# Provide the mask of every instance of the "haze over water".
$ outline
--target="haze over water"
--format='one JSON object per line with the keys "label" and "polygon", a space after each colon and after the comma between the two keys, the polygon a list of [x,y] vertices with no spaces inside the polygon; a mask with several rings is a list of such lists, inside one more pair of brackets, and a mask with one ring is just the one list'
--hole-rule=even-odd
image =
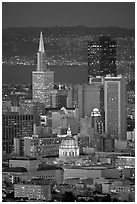
{"label": "haze over water", "polygon": [[[58,82],[69,84],[69,83],[76,84],[84,84],[88,83],[87,67],[85,66],[49,66],[50,69],[54,71],[54,77],[55,83],[59,83]],[[11,65],[3,64],[2,67],[2,83],[5,84],[21,84],[23,83],[32,84],[32,71],[34,71],[36,70],[36,66],[32,66],[30,65],[26,66],[20,65]]]}

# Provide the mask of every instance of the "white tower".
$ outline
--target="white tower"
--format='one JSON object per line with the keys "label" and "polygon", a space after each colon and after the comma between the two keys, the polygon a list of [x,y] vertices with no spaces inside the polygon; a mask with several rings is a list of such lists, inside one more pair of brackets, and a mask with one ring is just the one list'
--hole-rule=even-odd
{"label": "white tower", "polygon": [[52,106],[52,103],[51,98],[52,92],[54,88],[54,72],[47,69],[46,62],[46,55],[44,47],[43,36],[41,31],[40,36],[39,49],[37,55],[37,70],[35,71],[33,71],[32,75],[33,97],[33,101],[36,102],[44,103],[46,108],[48,108]]}

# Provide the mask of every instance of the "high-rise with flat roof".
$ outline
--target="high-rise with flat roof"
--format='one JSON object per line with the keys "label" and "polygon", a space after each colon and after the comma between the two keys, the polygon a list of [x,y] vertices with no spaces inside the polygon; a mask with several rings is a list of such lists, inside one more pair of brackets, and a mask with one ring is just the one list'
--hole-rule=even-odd
{"label": "high-rise with flat roof", "polygon": [[90,117],[91,113],[94,108],[98,108],[100,111],[102,115],[103,108],[103,104],[102,99],[103,101],[102,90],[102,85],[92,84],[82,84],[84,85],[79,85],[78,90],[78,104],[79,118],[87,116]]}
{"label": "high-rise with flat roof", "polygon": [[105,131],[108,135],[110,137],[116,139],[122,140],[126,139],[126,89],[125,78],[120,75],[121,76],[115,77],[113,77],[109,76],[105,77],[104,90],[104,100],[105,118]]}
{"label": "high-rise with flat roof", "polygon": [[32,72],[32,78],[33,96],[33,101],[36,102],[44,103],[46,108],[51,107],[51,90],[55,89],[54,88],[54,72],[47,69],[46,62],[46,54],[45,52],[43,38],[42,33],[42,31],[40,35],[39,50],[37,54],[37,70]]}
{"label": "high-rise with flat roof", "polygon": [[5,151],[7,153],[12,153],[13,151],[14,138],[20,138],[20,139],[28,136],[28,137],[32,136],[33,130],[33,115],[19,115],[18,113],[12,112],[8,112],[3,115],[2,116],[2,137],[3,151]]}
{"label": "high-rise with flat roof", "polygon": [[88,76],[89,84],[92,77],[101,76],[105,76],[108,74],[112,74],[110,75],[116,76],[116,41],[112,40],[110,36],[100,36],[98,40],[96,41],[88,42]]}

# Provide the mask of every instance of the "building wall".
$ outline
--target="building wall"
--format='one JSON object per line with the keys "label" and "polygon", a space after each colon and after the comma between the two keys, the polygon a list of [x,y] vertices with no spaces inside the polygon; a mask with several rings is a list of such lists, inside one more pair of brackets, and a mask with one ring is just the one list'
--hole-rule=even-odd
{"label": "building wall", "polygon": [[71,178],[100,178],[102,175],[101,171],[103,171],[99,169],[99,170],[96,169],[90,170],[78,168],[74,168],[76,169],[65,169],[64,172],[64,179]]}
{"label": "building wall", "polygon": [[116,185],[112,184],[111,186],[110,184],[110,192],[119,193],[130,193],[130,186]]}
{"label": "building wall", "polygon": [[63,181],[63,169],[51,169],[47,170],[38,171],[30,172],[32,171],[18,175],[15,176],[18,177],[19,177],[21,181],[26,181],[30,180],[34,178],[49,179],[54,180],[57,184],[61,184]]}
{"label": "building wall", "polygon": [[66,148],[60,147],[59,148],[59,157],[60,159],[65,158],[71,158],[72,156],[72,158],[76,156],[79,156],[79,148],[78,147],[76,148],[72,148],[66,147],[68,148],[64,147]]}
{"label": "building wall", "polygon": [[31,201],[31,199],[42,200],[49,201],[51,198],[51,186],[49,185],[44,185],[28,184],[14,184],[14,196],[17,197],[26,197],[30,199]]}
{"label": "building wall", "polygon": [[126,102],[125,91],[126,93],[125,84],[125,79],[120,76],[116,77],[112,77],[108,76],[110,77],[105,77],[104,90],[105,96],[104,94],[105,120],[105,130],[108,135],[113,138],[122,140],[126,139]]}
{"label": "building wall", "polygon": [[59,127],[66,128],[67,126],[67,118],[65,114],[63,112],[62,114],[59,112],[56,112],[52,113],[52,127],[53,129]]}
{"label": "building wall", "polygon": [[107,194],[111,193],[110,192],[110,184],[104,183],[102,185],[102,193]]}
{"label": "building wall", "polygon": [[18,155],[20,155],[20,139],[18,138],[14,138],[14,153]]}
{"label": "building wall", "polygon": [[58,106],[58,94],[57,90],[52,90],[51,93],[51,107],[53,108],[57,108]]}
{"label": "building wall", "polygon": [[92,179],[101,178],[119,178],[119,171],[116,169],[105,169],[107,168],[101,169],[88,169],[76,168],[74,169],[65,169],[64,172],[64,179],[71,178],[94,178]]}
{"label": "building wall", "polygon": [[93,84],[94,85],[90,84],[92,85],[79,85],[78,92],[78,106],[79,114],[79,118],[85,118],[83,117],[88,116],[90,117],[91,113],[94,108],[96,108],[100,109],[100,95],[99,86],[97,86]]}
{"label": "building wall", "polygon": [[54,88],[54,72],[52,71],[44,71],[46,72],[42,71],[38,72],[39,71],[36,71],[32,73],[33,90],[33,101],[36,102],[44,103],[45,105],[45,107],[51,107],[51,90],[55,89]]}
{"label": "building wall", "polygon": [[118,165],[124,167],[128,166],[131,167],[135,168],[135,157],[130,157],[118,156],[117,161]]}
{"label": "building wall", "polygon": [[125,141],[115,140],[115,149],[122,150],[124,150],[127,146],[127,141]]}
{"label": "building wall", "polygon": [[31,100],[24,100],[19,102],[21,103],[19,104],[20,108],[20,115],[24,115],[25,114],[29,115],[33,115],[33,101]]}
{"label": "building wall", "polygon": [[13,152],[14,138],[23,138],[27,136],[29,137],[32,136],[33,130],[33,115],[20,115],[17,113],[7,113],[2,116],[2,134],[3,146],[3,150],[7,152],[5,153],[9,153]]}
{"label": "building wall", "polygon": [[[67,103],[68,91],[64,90],[58,90],[58,106],[57,107],[61,109],[63,107],[67,108]],[[71,106],[70,105],[70,107],[71,107]]]}
{"label": "building wall", "polygon": [[23,167],[27,169],[27,171],[36,171],[38,167],[38,161],[36,160],[19,160],[15,159],[17,160],[9,160],[9,167]]}
{"label": "building wall", "polygon": [[79,122],[76,114],[73,112],[66,114],[68,113],[64,114],[66,113],[62,113],[59,111],[57,112],[53,112],[52,115],[52,127],[55,132],[57,132],[57,129],[60,128],[67,128],[69,124],[71,127],[72,134],[77,134],[79,130]]}
{"label": "building wall", "polygon": [[40,125],[40,117],[41,115],[45,115],[45,105],[43,103],[37,102],[35,104],[34,102],[33,112],[34,124],[39,125]]}
{"label": "building wall", "polygon": [[78,106],[78,89],[79,85],[73,85],[69,87],[67,99],[67,107],[70,108],[77,108]]}
{"label": "building wall", "polygon": [[32,156],[39,157],[54,156],[58,156],[59,154],[59,145],[61,141],[61,138],[55,137],[51,136],[53,137],[42,138],[38,137],[40,138],[25,138],[25,145],[24,152],[25,156]]}
{"label": "building wall", "polygon": [[2,113],[11,111],[11,101],[2,101]]}
{"label": "building wall", "polygon": [[120,178],[119,171],[118,169],[105,169],[103,170],[102,171],[102,177],[105,178]]}

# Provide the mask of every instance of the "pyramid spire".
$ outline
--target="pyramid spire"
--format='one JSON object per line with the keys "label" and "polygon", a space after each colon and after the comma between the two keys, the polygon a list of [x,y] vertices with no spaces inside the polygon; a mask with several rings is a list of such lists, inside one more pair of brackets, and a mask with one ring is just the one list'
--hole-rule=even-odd
{"label": "pyramid spire", "polygon": [[39,52],[44,53],[45,53],[44,45],[42,32],[41,31],[40,36],[39,48]]}

